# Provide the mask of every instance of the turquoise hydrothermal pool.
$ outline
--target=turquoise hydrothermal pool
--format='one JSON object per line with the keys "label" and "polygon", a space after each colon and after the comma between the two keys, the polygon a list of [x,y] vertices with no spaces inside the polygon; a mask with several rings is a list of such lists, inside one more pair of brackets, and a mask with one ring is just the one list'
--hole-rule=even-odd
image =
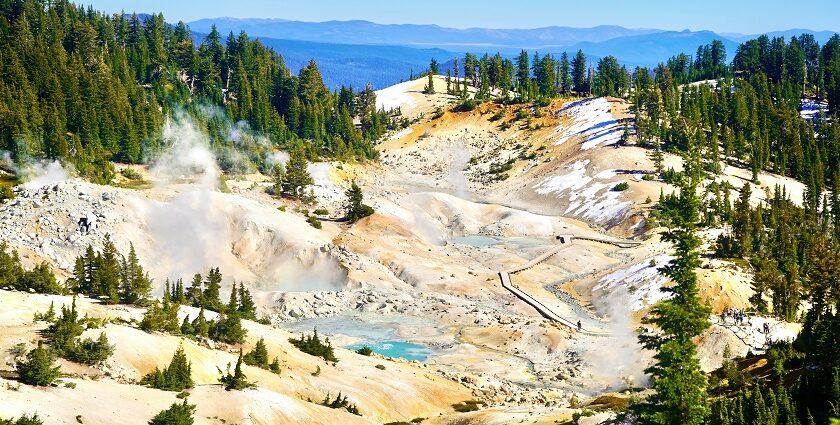
{"label": "turquoise hydrothermal pool", "polygon": [[435,353],[432,349],[423,344],[404,341],[397,333],[396,329],[401,326],[418,327],[428,326],[428,320],[411,316],[405,316],[374,314],[362,314],[350,316],[344,315],[306,319],[284,324],[284,328],[292,332],[302,334],[310,334],[315,328],[322,336],[347,336],[358,342],[344,347],[354,350],[367,346],[377,353],[384,356],[411,360],[424,361]]}
{"label": "turquoise hydrothermal pool", "polygon": [[433,353],[428,347],[421,344],[411,343],[403,341],[379,341],[377,342],[372,342],[358,343],[347,346],[348,349],[357,350],[365,346],[369,347],[376,353],[388,357],[397,358],[401,358],[409,360],[424,361]]}

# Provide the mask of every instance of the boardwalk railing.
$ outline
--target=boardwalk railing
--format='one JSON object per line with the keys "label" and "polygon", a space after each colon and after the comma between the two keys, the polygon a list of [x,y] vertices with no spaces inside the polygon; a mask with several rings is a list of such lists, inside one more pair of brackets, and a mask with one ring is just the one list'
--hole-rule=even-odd
{"label": "boardwalk railing", "polygon": [[555,238],[560,244],[552,248],[535,258],[521,265],[505,270],[498,272],[502,286],[527,304],[531,306],[539,312],[545,318],[572,328],[582,334],[596,336],[608,336],[609,332],[587,330],[583,328],[578,328],[578,324],[556,313],[552,309],[514,285],[511,279],[511,275],[531,268],[545,261],[576,240],[583,240],[609,244],[623,248],[627,248],[640,245],[639,242],[616,240],[568,235],[559,235]]}

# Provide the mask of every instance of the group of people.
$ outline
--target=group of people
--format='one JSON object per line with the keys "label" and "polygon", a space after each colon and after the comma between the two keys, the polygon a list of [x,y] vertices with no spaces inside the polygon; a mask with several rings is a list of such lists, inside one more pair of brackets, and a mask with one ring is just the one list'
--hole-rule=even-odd
{"label": "group of people", "polygon": [[721,315],[721,320],[725,323],[728,318],[732,318],[735,325],[741,325],[745,323],[750,324],[746,314],[743,310],[736,308],[726,308]]}

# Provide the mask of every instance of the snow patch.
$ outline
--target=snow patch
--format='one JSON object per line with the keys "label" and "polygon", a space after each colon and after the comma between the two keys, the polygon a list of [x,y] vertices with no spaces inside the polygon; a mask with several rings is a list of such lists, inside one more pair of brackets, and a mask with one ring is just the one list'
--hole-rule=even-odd
{"label": "snow patch", "polygon": [[412,133],[413,132],[413,128],[411,127],[407,127],[393,134],[389,137],[389,140],[397,140],[402,138]]}
{"label": "snow patch", "polygon": [[630,202],[620,200],[621,192],[610,191],[611,185],[596,181],[609,179],[617,175],[616,170],[605,170],[600,172],[593,177],[586,174],[586,166],[590,164],[588,160],[579,160],[565,167],[565,174],[547,177],[534,186],[535,192],[544,195],[555,193],[560,197],[568,197],[569,205],[564,214],[582,217],[599,222],[607,222],[626,213],[630,206]]}
{"label": "snow patch", "polygon": [[560,113],[570,119],[571,125],[559,132],[559,136],[554,144],[559,145],[564,143],[574,136],[581,136],[584,140],[581,147],[584,151],[600,146],[615,144],[619,141],[623,132],[623,127],[613,118],[610,105],[606,98],[596,98],[574,102],[565,106]]}
{"label": "snow patch", "polygon": [[818,101],[810,99],[802,99],[800,106],[800,114],[802,118],[811,121],[815,120],[819,117],[821,113],[826,114],[828,111],[828,105],[827,101]]}
{"label": "snow patch", "polygon": [[619,290],[625,290],[628,296],[627,301],[633,311],[637,311],[670,297],[662,289],[668,278],[658,271],[661,266],[670,262],[674,257],[667,255],[660,255],[655,257],[653,262],[649,261],[642,262],[614,272],[602,278],[594,287],[594,291],[610,293]]}
{"label": "snow patch", "polygon": [[391,110],[400,107],[398,108],[408,109],[416,106],[416,103],[410,95],[410,87],[416,83],[413,81],[407,81],[384,89],[376,91],[376,99],[377,109]]}

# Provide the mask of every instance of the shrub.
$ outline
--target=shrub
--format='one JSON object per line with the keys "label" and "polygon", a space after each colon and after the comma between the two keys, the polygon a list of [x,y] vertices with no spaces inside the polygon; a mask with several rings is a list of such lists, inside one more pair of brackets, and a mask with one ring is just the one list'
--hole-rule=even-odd
{"label": "shrub", "polygon": [[468,112],[474,110],[478,106],[478,102],[474,99],[469,98],[464,100],[453,108],[453,112]]}
{"label": "shrub", "polygon": [[492,115],[489,119],[489,121],[494,122],[504,118],[505,114],[505,110],[500,108],[497,112]]}
{"label": "shrub", "polygon": [[322,358],[328,361],[337,362],[338,360],[334,355],[333,349],[328,337],[322,343],[316,329],[311,336],[301,335],[301,339],[290,338],[289,342],[301,351],[308,354]]}
{"label": "shrub", "polygon": [[6,420],[0,419],[0,425],[43,425],[43,423],[36,413],[29,417],[25,415],[20,417],[16,420]]}
{"label": "shrub", "polygon": [[120,171],[121,176],[122,175],[129,180],[131,180],[135,181],[142,180],[142,176],[139,172],[134,169],[130,168],[125,168]]}
{"label": "shrub", "polygon": [[381,364],[377,364],[375,367],[380,370],[385,370],[386,368],[385,366]]}
{"label": "shrub", "polygon": [[652,174],[645,174],[642,176],[642,180],[647,181],[651,181],[655,180],[655,176]]}
{"label": "shrub", "polygon": [[149,423],[151,425],[192,425],[194,422],[193,416],[196,406],[188,404],[188,400],[184,400],[181,404],[174,402],[169,408],[158,413]]}
{"label": "shrub", "polygon": [[354,351],[358,354],[366,356],[370,356],[373,352],[373,350],[368,346],[364,346]]}
{"label": "shrub", "polygon": [[52,384],[58,377],[60,373],[60,368],[52,366],[54,359],[54,355],[39,341],[37,348],[28,353],[25,361],[17,362],[16,367],[16,371],[21,382],[28,385],[45,386]]}
{"label": "shrub", "polygon": [[617,184],[610,190],[618,192],[627,190],[629,188],[629,184],[626,182],[621,182]]}
{"label": "shrub", "polygon": [[322,227],[321,221],[316,217],[314,215],[310,215],[309,217],[308,215],[306,220],[312,227],[317,229],[321,229]]}
{"label": "shrub", "polygon": [[7,185],[3,185],[1,186],[0,187],[0,202],[10,199],[13,199],[15,196],[15,194],[11,187]]}
{"label": "shrub", "polygon": [[348,401],[346,397],[339,392],[338,396],[333,400],[330,399],[330,395],[328,393],[321,405],[335,409],[340,409],[342,408],[353,414],[361,416],[357,407],[353,404]]}
{"label": "shrub", "polygon": [[114,346],[109,344],[109,340],[103,331],[97,340],[86,338],[82,341],[78,341],[67,351],[66,358],[70,360],[89,365],[100,364],[109,358],[114,353]]}
{"label": "shrub", "polygon": [[476,400],[468,400],[463,402],[452,405],[453,409],[457,411],[462,413],[475,411],[479,409],[479,406],[484,404],[484,402]]}
{"label": "shrub", "polygon": [[317,215],[327,215],[329,214],[328,210],[327,210],[323,208],[318,208],[313,211],[312,214]]}

